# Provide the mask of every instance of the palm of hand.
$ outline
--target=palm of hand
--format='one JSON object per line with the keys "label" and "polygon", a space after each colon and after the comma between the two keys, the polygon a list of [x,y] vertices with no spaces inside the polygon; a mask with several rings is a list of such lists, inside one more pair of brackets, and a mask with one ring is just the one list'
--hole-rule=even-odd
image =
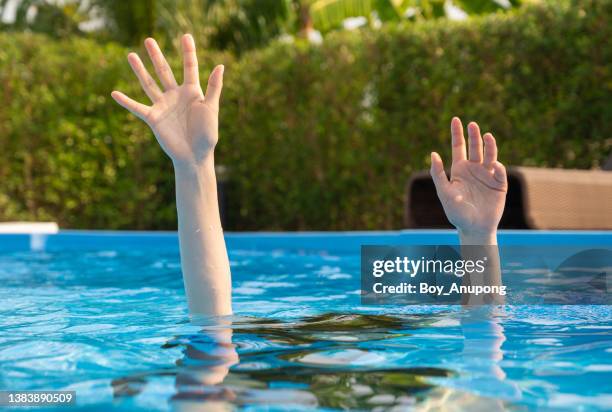
{"label": "palm of hand", "polygon": [[503,213],[507,189],[507,179],[505,169],[502,164],[497,161],[497,148],[495,140],[491,134],[487,133],[482,140],[478,126],[472,122],[468,127],[470,139],[470,160],[467,159],[463,134],[463,128],[459,119],[454,117],[452,124],[453,150],[453,159],[450,182],[446,177],[441,159],[437,153],[432,153],[432,164],[431,173],[440,199],[448,219],[456,228],[464,232],[483,233],[495,231]]}
{"label": "palm of hand", "polygon": [[173,160],[183,162],[198,162],[215,147],[218,140],[218,111],[207,103],[199,86],[185,85],[166,91],[161,98],[152,107],[146,119],[163,149]]}
{"label": "palm of hand", "polygon": [[189,35],[185,35],[182,40],[184,67],[184,83],[179,87],[168,64],[155,40],[149,38],[144,43],[164,90],[163,92],[150,74],[136,53],[129,53],[128,60],[142,87],[153,103],[151,107],[137,102],[120,92],[114,91],[111,95],[118,103],[143,120],[150,126],[163,149],[176,164],[189,166],[198,165],[212,153],[218,140],[218,120],[219,102],[222,86],[223,66],[217,66],[210,75],[205,95],[200,87],[196,53],[193,38]]}
{"label": "palm of hand", "polygon": [[504,207],[506,194],[505,183],[496,180],[495,175],[480,164],[464,160],[452,166],[450,187],[447,194],[448,198],[443,204],[449,221],[456,227],[468,227],[475,231],[484,231],[488,230],[491,222],[499,222]]}

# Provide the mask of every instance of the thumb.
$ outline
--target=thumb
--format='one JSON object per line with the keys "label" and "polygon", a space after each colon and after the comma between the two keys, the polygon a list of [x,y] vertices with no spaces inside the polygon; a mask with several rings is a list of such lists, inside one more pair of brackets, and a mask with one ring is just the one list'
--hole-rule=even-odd
{"label": "thumb", "polygon": [[219,107],[219,102],[222,89],[223,85],[223,81],[224,65],[219,65],[214,68],[209,77],[205,97],[205,99],[208,103],[217,108]]}
{"label": "thumb", "polygon": [[499,162],[495,162],[493,165],[493,174],[494,178],[498,184],[500,184],[503,188],[507,187],[507,173],[505,167]]}
{"label": "thumb", "polygon": [[439,154],[435,152],[431,152],[431,164],[430,173],[432,177],[434,183],[439,196],[445,192],[450,184],[445,172],[444,169],[442,160]]}

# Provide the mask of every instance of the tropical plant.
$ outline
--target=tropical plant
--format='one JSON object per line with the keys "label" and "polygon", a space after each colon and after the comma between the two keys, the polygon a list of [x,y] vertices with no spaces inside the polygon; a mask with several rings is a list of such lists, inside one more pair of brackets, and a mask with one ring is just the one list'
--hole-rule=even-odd
{"label": "tropical plant", "polygon": [[159,9],[156,24],[157,34],[169,40],[179,39],[181,33],[190,32],[206,47],[221,50],[231,50],[239,54],[244,51],[266,45],[274,38],[284,33],[291,32],[295,21],[294,1],[288,0],[157,0]]}
{"label": "tropical plant", "polygon": [[325,32],[341,27],[343,22],[350,17],[364,16],[369,20],[392,21],[429,19],[443,17],[449,14],[450,6],[455,6],[468,14],[482,14],[519,6],[523,0],[397,0],[302,0],[309,3],[314,27],[319,30]]}
{"label": "tropical plant", "polygon": [[[15,15],[13,19],[0,25],[3,30],[40,32],[59,38],[75,35],[84,35],[91,31],[98,38],[105,40],[115,40],[127,45],[139,44],[146,36],[154,36],[164,43],[173,41],[186,31],[194,33],[203,46],[218,49],[227,49],[239,52],[265,45],[273,38],[283,33],[292,31],[295,14],[293,9],[297,1],[291,0],[83,0],[16,0],[0,0],[0,13],[4,13],[5,9],[15,7]],[[97,19],[103,23],[92,30],[84,27],[82,23]]]}
{"label": "tropical plant", "polygon": [[77,0],[68,0],[60,4],[56,3],[52,3],[46,0],[22,0],[14,3],[10,0],[0,0],[0,14],[6,19],[6,9],[10,7],[14,7],[14,18],[10,23],[6,22],[0,23],[0,27],[5,30],[23,31],[27,29],[36,32],[46,33],[55,37],[64,37],[75,34],[80,32],[78,24],[86,18],[86,15],[81,8],[81,1]]}
{"label": "tropical plant", "polygon": [[64,38],[73,35],[84,35],[88,31],[80,25],[93,19],[101,19],[103,24],[96,31],[97,36],[105,40],[114,39],[126,44],[132,44],[140,40],[143,35],[150,35],[154,33],[155,27],[155,19],[158,0],[140,0],[134,1],[112,0],[16,0],[0,0],[0,9],[3,14],[8,7],[15,7],[15,15],[13,20],[2,24],[3,30],[21,31],[25,30],[44,33],[53,37]]}
{"label": "tropical plant", "polygon": [[[45,33],[57,37],[86,34],[83,24],[92,19],[99,19],[103,24],[95,30],[95,36],[102,39],[112,39],[127,45],[139,44],[146,36],[155,36],[162,44],[176,41],[180,33],[191,32],[204,47],[232,51],[239,54],[247,50],[263,46],[282,34],[295,34],[306,38],[315,30],[324,34],[342,27],[345,20],[351,17],[363,17],[373,25],[378,22],[392,22],[438,18],[447,15],[449,6],[453,4],[469,14],[481,14],[517,6],[524,0],[130,0],[17,0],[16,15],[12,23],[2,25],[5,30],[28,30]],[[0,0],[0,7],[3,11],[12,0]]]}

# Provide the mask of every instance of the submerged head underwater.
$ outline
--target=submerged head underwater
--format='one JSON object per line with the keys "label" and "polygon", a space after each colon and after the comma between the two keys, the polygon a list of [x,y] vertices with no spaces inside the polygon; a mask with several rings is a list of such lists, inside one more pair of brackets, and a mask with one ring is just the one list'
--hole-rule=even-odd
{"label": "submerged head underwater", "polygon": [[355,1],[351,0],[195,1],[0,0],[0,93],[5,103],[0,113],[0,231],[0,410],[148,411],[612,411],[612,149],[609,115],[612,0],[491,0]]}

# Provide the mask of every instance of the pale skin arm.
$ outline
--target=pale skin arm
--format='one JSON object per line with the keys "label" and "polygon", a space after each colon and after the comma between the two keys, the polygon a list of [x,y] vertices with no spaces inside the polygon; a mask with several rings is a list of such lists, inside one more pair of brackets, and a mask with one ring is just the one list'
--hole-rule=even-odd
{"label": "pale skin arm", "polygon": [[[485,254],[487,258],[487,268],[483,278],[464,277],[464,283],[474,282],[479,284],[502,285],[501,270],[496,232],[503,213],[508,185],[505,167],[497,159],[497,145],[492,133],[486,133],[482,137],[478,125],[474,122],[468,123],[469,150],[467,150],[461,120],[456,117],[451,121],[452,155],[451,180],[446,176],[441,158],[438,153],[431,153],[431,173],[438,195],[448,219],[457,228],[462,246],[462,254],[465,259],[482,258],[482,256],[471,256],[475,253]],[[471,296],[463,303],[503,303],[503,299],[498,294],[488,297],[479,297]],[[488,246],[477,250],[468,246]]]}
{"label": "pale skin arm", "polygon": [[194,315],[215,316],[231,314],[231,274],[219,215],[214,159],[214,149],[218,140],[218,121],[219,101],[222,88],[224,67],[220,65],[214,68],[209,78],[206,93],[201,90],[195,44],[191,35],[185,35],[182,39],[184,74],[183,84],[177,84],[173,74],[157,43],[151,38],[145,39],[145,46],[162,87],[150,75],[137,54],[129,53],[128,60],[143,89],[152,102],[151,106],[140,103],[117,91],[111,93],[115,101],[149,125],[161,147],[172,160],[175,172],[178,224],[182,270],[190,313]]}

